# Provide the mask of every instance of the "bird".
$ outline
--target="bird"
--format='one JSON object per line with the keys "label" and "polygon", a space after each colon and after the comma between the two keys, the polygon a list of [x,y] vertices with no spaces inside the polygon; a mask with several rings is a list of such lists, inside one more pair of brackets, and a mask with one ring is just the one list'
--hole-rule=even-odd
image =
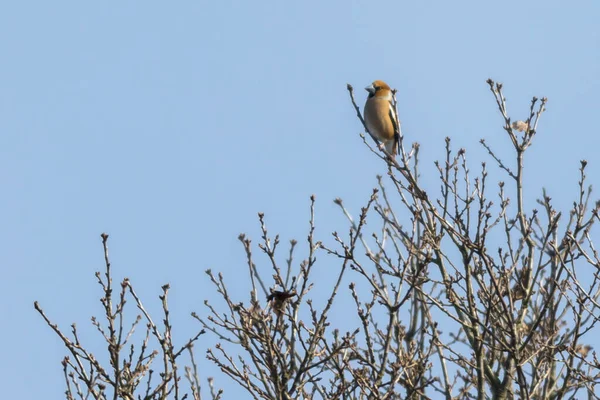
{"label": "bird", "polygon": [[295,290],[287,291],[279,291],[271,289],[271,294],[267,298],[268,301],[272,302],[272,307],[276,314],[280,316],[285,312],[285,308],[289,299],[293,298],[297,294]]}
{"label": "bird", "polygon": [[397,152],[399,129],[395,109],[392,103],[392,92],[390,86],[381,80],[376,80],[364,89],[369,93],[364,108],[364,121],[367,129],[370,134],[383,143],[388,153],[394,158]]}

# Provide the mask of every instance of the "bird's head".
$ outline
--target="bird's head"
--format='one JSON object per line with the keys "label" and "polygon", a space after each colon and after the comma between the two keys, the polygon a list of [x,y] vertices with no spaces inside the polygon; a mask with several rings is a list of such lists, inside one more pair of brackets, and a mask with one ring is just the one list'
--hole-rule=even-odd
{"label": "bird's head", "polygon": [[371,97],[375,96],[378,92],[383,91],[389,91],[391,90],[389,86],[384,82],[380,80],[375,80],[372,84],[366,87],[365,90],[369,93],[369,97]]}

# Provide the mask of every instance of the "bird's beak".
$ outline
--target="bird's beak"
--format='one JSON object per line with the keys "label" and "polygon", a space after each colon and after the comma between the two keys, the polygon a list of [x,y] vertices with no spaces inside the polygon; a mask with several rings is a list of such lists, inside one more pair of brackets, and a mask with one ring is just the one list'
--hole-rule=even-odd
{"label": "bird's beak", "polygon": [[370,95],[374,95],[375,93],[375,89],[373,85],[372,84],[366,87],[365,88],[366,91],[369,92]]}

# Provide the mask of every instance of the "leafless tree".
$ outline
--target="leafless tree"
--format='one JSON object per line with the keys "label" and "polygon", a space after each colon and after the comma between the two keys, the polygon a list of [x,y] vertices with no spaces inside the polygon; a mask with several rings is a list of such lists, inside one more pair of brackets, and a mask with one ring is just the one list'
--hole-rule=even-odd
{"label": "leafless tree", "polygon": [[[201,330],[179,348],[175,348],[172,338],[172,327],[169,317],[168,297],[169,285],[163,285],[161,298],[163,315],[162,326],[155,324],[127,277],[121,283],[118,295],[115,299],[111,266],[108,253],[108,234],[102,234],[106,270],[104,274],[97,272],[96,277],[104,295],[100,300],[105,313],[103,322],[92,316],[92,322],[102,337],[107,346],[108,365],[102,363],[81,340],[75,324],[71,324],[71,338],[50,320],[36,300],[34,306],[46,322],[60,338],[70,355],[65,357],[62,362],[66,387],[65,396],[66,400],[87,399],[104,400],[108,398],[130,400],[142,398],[149,400],[185,399],[190,396],[182,391],[182,375],[185,374],[191,395],[194,400],[201,400],[201,391],[199,375],[193,352],[193,343],[205,332]],[[127,299],[132,299],[141,313],[130,322],[125,312]],[[189,354],[192,366],[186,367],[183,372],[179,370],[179,361],[183,353]],[[143,320],[145,324],[145,334],[136,342],[135,330]],[[211,379],[208,381],[212,400],[221,398],[222,392],[214,390]]]}
{"label": "leafless tree", "polygon": [[[514,152],[500,155],[482,139],[496,175],[504,175],[504,180],[491,185],[485,162],[474,174],[469,167],[466,150],[453,151],[449,137],[445,142],[445,159],[435,163],[437,174],[423,177],[419,171],[419,145],[406,146],[402,132],[398,130],[398,156],[394,160],[379,143],[372,147],[363,135],[365,144],[387,169],[387,177],[380,177],[356,220],[340,198],[334,201],[348,220],[347,235],[334,232],[331,238],[315,238],[315,196],[311,197],[306,256],[296,262],[297,241],[292,240],[282,256],[279,236],[268,233],[264,215],[258,214],[262,235],[257,251],[245,234],[238,237],[246,253],[249,293],[229,292],[224,274],[206,271],[219,296],[205,303],[207,312],[192,315],[200,321],[203,329],[218,336],[220,343],[207,351],[207,357],[254,399],[532,399],[599,398],[600,364],[589,343],[600,316],[600,259],[592,240],[592,230],[599,217],[600,203],[592,201],[585,174],[587,161],[581,161],[579,182],[571,210],[557,211],[545,191],[536,204],[526,204],[531,192],[522,181],[527,151],[535,138],[547,99],[533,98],[525,121],[510,120],[501,84],[487,80],[501,117],[503,128]],[[74,328],[72,342],[44,317],[59,335],[76,361],[64,360],[69,400],[75,392],[82,398],[86,389],[97,399],[107,383],[121,399],[148,370],[150,356],[122,358],[109,345],[111,372],[106,372],[80,344]],[[163,398],[176,392],[179,380],[175,359],[197,339],[200,333],[176,352],[171,342],[164,289],[165,329],[160,334],[126,280],[115,313],[109,300],[104,300],[109,323],[108,333],[99,327],[108,343],[123,347],[120,319],[126,292],[132,295],[148,324],[148,335],[158,339],[165,368],[158,383],[139,398]],[[317,255],[320,268],[335,272],[332,280],[316,279]],[[348,315],[344,329],[330,322],[335,313]],[[105,278],[99,280],[110,300],[109,261]],[[364,127],[352,87],[348,85],[351,101]],[[199,398],[199,381],[190,378],[195,398]],[[320,304],[313,300],[316,294],[327,299]],[[427,189],[435,179],[440,190]],[[213,399],[221,395],[212,390]]]}

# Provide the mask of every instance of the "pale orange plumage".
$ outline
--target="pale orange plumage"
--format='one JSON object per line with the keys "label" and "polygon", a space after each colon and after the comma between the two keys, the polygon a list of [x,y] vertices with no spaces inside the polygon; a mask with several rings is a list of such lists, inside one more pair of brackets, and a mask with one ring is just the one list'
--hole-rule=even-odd
{"label": "pale orange plumage", "polygon": [[383,143],[388,153],[395,157],[397,149],[396,124],[395,112],[392,103],[392,92],[389,86],[384,82],[380,80],[376,80],[369,86],[365,88],[369,93],[364,109],[364,118],[368,131],[376,138]]}

